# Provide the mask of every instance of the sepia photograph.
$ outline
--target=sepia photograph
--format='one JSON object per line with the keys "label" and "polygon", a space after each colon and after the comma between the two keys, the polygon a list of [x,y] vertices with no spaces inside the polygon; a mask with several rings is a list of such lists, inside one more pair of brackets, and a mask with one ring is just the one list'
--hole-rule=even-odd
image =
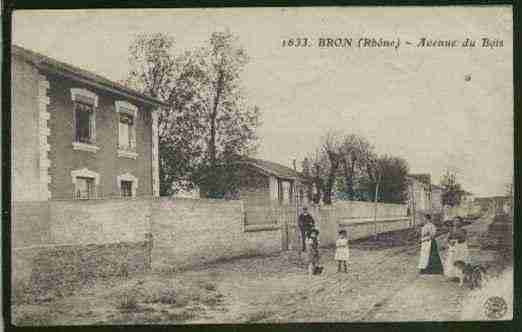
{"label": "sepia photograph", "polygon": [[415,7],[281,7],[45,10],[13,10],[10,52],[11,133],[10,322],[13,326],[183,325],[206,324],[501,321],[513,320],[514,103],[513,68],[513,6]]}

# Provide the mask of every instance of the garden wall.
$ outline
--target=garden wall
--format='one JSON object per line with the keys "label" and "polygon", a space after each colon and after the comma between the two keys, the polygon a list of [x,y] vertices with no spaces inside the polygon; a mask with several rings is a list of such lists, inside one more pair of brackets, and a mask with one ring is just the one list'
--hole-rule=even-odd
{"label": "garden wall", "polygon": [[412,218],[407,215],[407,206],[400,204],[377,203],[352,201],[344,201],[340,202],[336,202],[332,205],[313,209],[314,213],[317,217],[320,234],[320,244],[323,246],[329,246],[334,245],[338,235],[338,231],[342,229],[347,230],[349,239],[354,240],[370,236],[379,233],[383,233],[407,228],[411,227]]}
{"label": "garden wall", "polygon": [[273,253],[281,250],[281,232],[278,225],[250,227],[245,227],[244,218],[243,202],[235,200],[227,201],[221,200],[199,199],[200,200],[163,198],[154,203],[158,205],[153,209],[152,222],[152,231],[154,242],[152,253],[152,269],[169,270],[202,264],[208,262],[240,256]]}
{"label": "garden wall", "polygon": [[159,269],[174,269],[238,256],[273,253],[281,250],[281,233],[279,224],[245,226],[242,201],[178,199],[152,199],[24,202],[15,202],[12,206],[12,280],[14,284],[22,284],[40,290],[62,287],[63,282],[85,283],[98,276],[122,275],[147,270],[150,266]]}
{"label": "garden wall", "polygon": [[85,201],[13,202],[12,207],[12,278],[13,284],[28,288],[32,292],[63,288],[62,283],[85,283],[96,277],[124,274],[142,271],[150,267],[150,237],[146,234],[150,233],[150,200],[93,200]]}

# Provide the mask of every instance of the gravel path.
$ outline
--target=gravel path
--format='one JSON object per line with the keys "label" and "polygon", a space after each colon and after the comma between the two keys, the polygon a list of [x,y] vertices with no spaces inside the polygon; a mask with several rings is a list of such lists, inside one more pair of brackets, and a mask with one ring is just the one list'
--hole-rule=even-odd
{"label": "gravel path", "polygon": [[[185,275],[206,273],[213,276],[221,293],[225,294],[227,309],[200,322],[208,323],[295,322],[410,321],[453,321],[459,319],[463,300],[469,292],[442,276],[420,276],[417,270],[418,248],[412,244],[375,250],[369,249],[373,246],[366,243],[360,243],[351,248],[351,260],[348,274],[336,273],[336,266],[333,260],[333,250],[321,250],[321,261],[325,268],[323,275],[309,279],[295,252],[287,252],[275,257],[245,259],[208,267],[203,270],[189,272]],[[470,229],[471,233],[478,236],[489,222],[489,218],[480,221]],[[472,255],[480,256],[480,252],[478,248],[471,250]],[[440,243],[444,243],[444,234],[440,238]],[[445,259],[445,252],[441,252],[441,257]]]}

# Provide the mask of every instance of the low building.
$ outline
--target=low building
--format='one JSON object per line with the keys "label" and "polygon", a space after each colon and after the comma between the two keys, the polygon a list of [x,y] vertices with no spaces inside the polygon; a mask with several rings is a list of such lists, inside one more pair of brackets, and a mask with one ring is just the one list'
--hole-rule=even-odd
{"label": "low building", "polygon": [[248,223],[271,223],[270,216],[267,216],[267,212],[281,205],[301,207],[310,203],[308,199],[308,191],[310,187],[308,180],[299,172],[289,167],[273,162],[259,159],[250,158],[239,161],[239,179],[238,198],[243,200]]}
{"label": "low building", "polygon": [[115,197],[159,196],[158,136],[158,115],[160,108],[165,106],[161,101],[135,91],[95,74],[18,46],[12,46],[12,74],[12,201],[35,201],[106,198]]}
{"label": "low building", "polygon": [[492,196],[490,197],[479,197],[475,198],[474,203],[480,206],[482,212],[486,213],[501,214],[501,213],[512,214],[513,204],[513,198],[510,196]]}

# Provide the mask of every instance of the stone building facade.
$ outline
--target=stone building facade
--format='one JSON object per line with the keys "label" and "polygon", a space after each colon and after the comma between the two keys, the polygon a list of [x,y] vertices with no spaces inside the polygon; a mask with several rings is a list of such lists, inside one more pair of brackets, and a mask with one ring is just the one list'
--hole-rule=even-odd
{"label": "stone building facade", "polygon": [[411,174],[407,176],[408,184],[408,206],[411,211],[421,212],[422,213],[427,212],[431,212],[432,206],[431,176],[428,174]]}
{"label": "stone building facade", "polygon": [[431,195],[432,209],[434,213],[441,213],[443,210],[443,204],[442,200],[443,188],[437,185],[432,184],[431,187]]}
{"label": "stone building facade", "polygon": [[17,46],[12,46],[12,201],[34,201],[127,197],[159,195],[158,135],[158,110],[165,105],[159,101],[89,72]]}

